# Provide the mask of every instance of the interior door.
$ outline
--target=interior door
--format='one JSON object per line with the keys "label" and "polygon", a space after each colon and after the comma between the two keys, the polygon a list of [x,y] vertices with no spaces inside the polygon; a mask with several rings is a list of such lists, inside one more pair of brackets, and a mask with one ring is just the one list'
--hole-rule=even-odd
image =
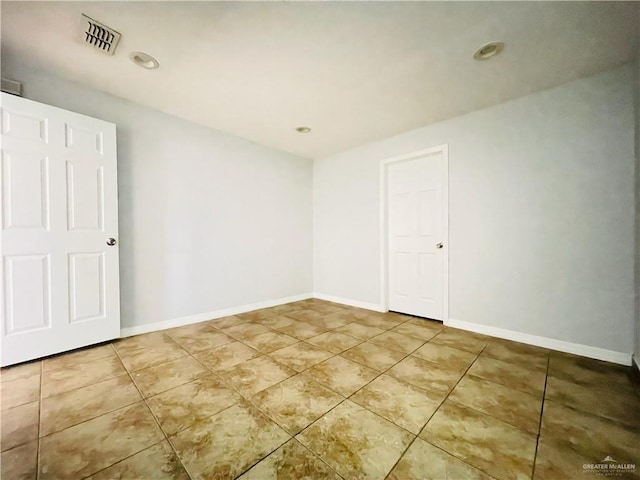
{"label": "interior door", "polygon": [[444,150],[388,164],[387,171],[388,238],[389,304],[390,310],[443,321],[445,317],[447,284],[448,285],[446,245],[447,221],[446,155]]}
{"label": "interior door", "polygon": [[117,195],[116,132],[114,124],[3,93],[0,105],[1,159],[1,239],[2,271],[0,276],[2,297],[0,329],[1,347],[0,362],[4,366],[116,338],[120,334]]}

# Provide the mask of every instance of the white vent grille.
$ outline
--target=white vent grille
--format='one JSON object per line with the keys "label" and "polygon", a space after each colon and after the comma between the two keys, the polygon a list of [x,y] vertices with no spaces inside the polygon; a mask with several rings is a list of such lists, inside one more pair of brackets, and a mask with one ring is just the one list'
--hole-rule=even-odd
{"label": "white vent grille", "polygon": [[121,36],[119,33],[99,22],[94,20],[84,14],[82,15],[83,25],[83,36],[85,43],[93,46],[108,55],[113,55]]}

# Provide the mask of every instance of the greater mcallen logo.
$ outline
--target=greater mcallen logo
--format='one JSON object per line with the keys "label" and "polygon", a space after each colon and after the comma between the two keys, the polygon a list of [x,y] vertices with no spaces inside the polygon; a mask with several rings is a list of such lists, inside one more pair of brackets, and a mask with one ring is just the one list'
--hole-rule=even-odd
{"label": "greater mcallen logo", "polygon": [[635,472],[636,468],[636,465],[632,463],[621,463],[617,461],[610,456],[607,456],[597,464],[584,464],[582,469],[586,472],[594,473],[598,476],[621,476],[626,473]]}

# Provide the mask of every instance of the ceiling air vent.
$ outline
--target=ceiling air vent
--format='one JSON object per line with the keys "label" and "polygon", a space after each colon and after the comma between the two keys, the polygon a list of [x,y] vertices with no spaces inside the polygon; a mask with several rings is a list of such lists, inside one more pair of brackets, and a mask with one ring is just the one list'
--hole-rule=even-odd
{"label": "ceiling air vent", "polygon": [[118,32],[97,21],[92,19],[82,13],[83,27],[83,36],[85,43],[91,45],[108,55],[113,55],[121,36]]}

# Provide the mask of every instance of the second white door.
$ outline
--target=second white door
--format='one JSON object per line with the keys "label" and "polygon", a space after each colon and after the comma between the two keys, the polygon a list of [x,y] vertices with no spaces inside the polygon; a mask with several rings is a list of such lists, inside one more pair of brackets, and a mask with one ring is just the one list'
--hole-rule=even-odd
{"label": "second white door", "polygon": [[445,149],[440,149],[388,164],[386,170],[387,185],[388,253],[388,294],[390,310],[443,321],[446,315],[448,275],[447,260],[447,158]]}

